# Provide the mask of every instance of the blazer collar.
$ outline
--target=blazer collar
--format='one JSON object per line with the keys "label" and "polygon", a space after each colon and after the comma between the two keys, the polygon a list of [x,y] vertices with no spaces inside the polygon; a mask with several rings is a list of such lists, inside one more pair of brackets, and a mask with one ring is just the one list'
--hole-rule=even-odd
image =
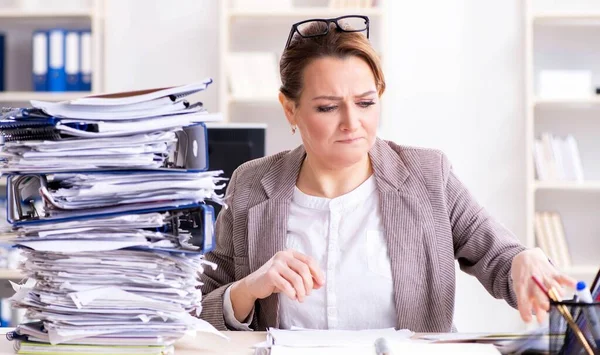
{"label": "blazer collar", "polygon": [[387,192],[398,191],[410,174],[406,166],[397,151],[392,148],[388,142],[377,138],[375,143],[369,153],[372,165],[378,186],[378,190],[381,192]]}
{"label": "blazer collar", "polygon": [[275,162],[261,180],[261,184],[269,199],[288,200],[292,199],[294,187],[296,184],[300,169],[306,154],[304,147],[301,144],[300,146],[291,151],[287,152],[283,157]]}
{"label": "blazer collar", "polygon": [[[285,154],[282,158],[275,162],[261,180],[261,183],[269,199],[286,200],[291,200],[301,166],[306,155],[304,147],[302,145]],[[394,191],[398,191],[409,175],[408,170],[397,152],[390,147],[389,143],[376,137],[375,143],[369,152],[371,162],[378,185],[378,189],[382,192]]]}

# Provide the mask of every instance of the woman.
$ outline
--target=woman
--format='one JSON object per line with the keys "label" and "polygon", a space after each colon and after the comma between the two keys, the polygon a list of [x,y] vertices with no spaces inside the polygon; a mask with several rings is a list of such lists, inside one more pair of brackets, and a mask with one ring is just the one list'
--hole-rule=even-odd
{"label": "woman", "polygon": [[378,139],[376,135],[385,83],[379,59],[368,40],[368,18],[353,16],[323,21],[309,20],[294,25],[280,63],[281,87],[279,98],[293,135],[298,130],[304,144],[298,148],[243,164],[233,175],[228,187],[228,208],[220,213],[216,224],[217,247],[205,257],[219,266],[216,270],[206,270],[201,278],[204,297],[201,316],[219,329],[263,330],[269,327],[289,328],[293,326],[322,329],[406,328],[419,332],[447,332],[452,330],[455,289],[454,259],[458,260],[462,270],[477,277],[491,294],[518,308],[524,321],[531,320],[532,310],[540,319],[549,306],[547,299],[532,283],[531,276],[536,275],[549,286],[573,285],[573,280],[558,273],[539,249],[528,250],[506,229],[483,210],[453,173],[447,158],[440,151],[402,146]]}

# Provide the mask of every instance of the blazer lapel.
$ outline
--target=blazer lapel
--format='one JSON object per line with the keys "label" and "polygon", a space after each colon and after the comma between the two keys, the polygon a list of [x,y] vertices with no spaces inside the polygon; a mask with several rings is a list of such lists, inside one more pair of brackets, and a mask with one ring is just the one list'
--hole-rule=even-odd
{"label": "blazer lapel", "polygon": [[418,325],[420,313],[414,310],[422,309],[414,302],[422,299],[419,285],[423,283],[423,274],[421,269],[424,267],[423,232],[421,220],[421,209],[418,198],[412,194],[408,186],[405,182],[410,174],[400,156],[385,142],[378,139],[370,154],[380,196],[380,211],[391,264],[394,287],[394,298],[397,314],[397,328],[402,329],[413,329]]}
{"label": "blazer lapel", "polygon": [[[270,168],[260,181],[268,198],[249,209],[248,214],[248,251],[250,272],[254,272],[267,262],[273,255],[280,251],[285,250],[289,212],[289,207],[299,171],[305,155],[304,147],[300,146],[286,155]],[[279,309],[278,294],[274,294],[258,302],[257,313],[260,329],[279,326]]]}

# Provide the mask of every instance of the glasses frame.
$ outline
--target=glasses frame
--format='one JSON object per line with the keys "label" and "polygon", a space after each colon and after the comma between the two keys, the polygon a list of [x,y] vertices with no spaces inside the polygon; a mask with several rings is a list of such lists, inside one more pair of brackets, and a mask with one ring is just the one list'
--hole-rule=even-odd
{"label": "glasses frame", "polygon": [[[311,19],[298,22],[292,25],[284,50],[288,48],[292,40],[295,33],[296,33],[303,38],[311,38],[315,37],[324,36],[329,33],[330,24],[334,23],[339,31],[346,32],[362,32],[366,30],[366,36],[369,40],[369,27],[370,21],[368,16],[360,15],[345,15],[340,17],[327,19]],[[326,23],[325,33],[320,34],[316,34],[304,36],[298,29],[299,26],[309,22],[322,22]],[[339,22],[339,21],[347,18],[360,18],[365,20],[366,29],[354,30],[347,30],[342,27]]]}

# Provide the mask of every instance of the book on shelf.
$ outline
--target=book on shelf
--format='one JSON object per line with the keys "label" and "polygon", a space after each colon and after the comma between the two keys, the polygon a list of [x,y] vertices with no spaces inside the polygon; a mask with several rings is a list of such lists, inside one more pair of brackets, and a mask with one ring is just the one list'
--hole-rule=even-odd
{"label": "book on shelf", "polygon": [[536,139],[534,145],[534,156],[536,176],[539,181],[567,181],[584,182],[584,173],[578,146],[576,139],[571,134],[564,137],[560,137],[544,131],[539,139]]}
{"label": "book on shelf", "polygon": [[376,4],[376,0],[329,0],[329,8],[337,9],[352,8],[373,8]]}
{"label": "book on shelf", "polygon": [[281,10],[289,10],[293,8],[292,0],[233,0],[232,4],[232,8],[238,10],[245,10],[258,11],[262,10],[266,11]]}
{"label": "book on shelf", "polygon": [[534,224],[537,245],[541,248],[557,267],[562,268],[570,267],[572,264],[571,258],[561,217],[557,212],[536,212]]}
{"label": "book on shelf", "polygon": [[32,65],[33,91],[51,91],[55,92],[74,91],[91,91],[91,63],[92,51],[90,30],[67,30],[58,28],[56,29],[44,29],[34,31],[32,39]]}

